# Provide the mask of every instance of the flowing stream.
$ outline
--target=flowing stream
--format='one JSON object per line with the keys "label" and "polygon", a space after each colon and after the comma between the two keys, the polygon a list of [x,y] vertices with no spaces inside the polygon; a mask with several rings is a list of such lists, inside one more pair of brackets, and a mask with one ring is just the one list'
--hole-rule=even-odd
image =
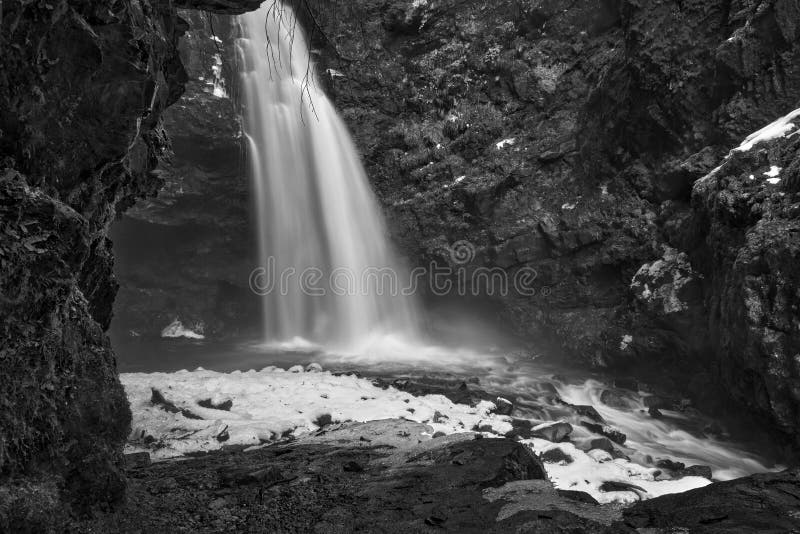
{"label": "flowing stream", "polygon": [[291,8],[266,2],[259,10],[240,16],[241,38],[236,41],[242,89],[243,121],[255,207],[260,270],[250,281],[263,296],[263,314],[265,341],[298,345],[306,342],[346,348],[385,333],[414,336],[416,315],[411,297],[400,294],[398,282],[404,277],[387,240],[385,225],[355,147],[344,124],[320,86],[304,35]]}

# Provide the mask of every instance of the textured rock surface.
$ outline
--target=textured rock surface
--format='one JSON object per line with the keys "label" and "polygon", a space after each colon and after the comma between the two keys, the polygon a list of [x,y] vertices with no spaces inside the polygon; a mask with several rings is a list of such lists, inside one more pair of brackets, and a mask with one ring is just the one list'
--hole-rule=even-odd
{"label": "textured rock surface", "polygon": [[695,183],[692,199],[694,214],[691,227],[694,243],[693,258],[706,279],[707,324],[713,349],[713,365],[725,387],[739,402],[772,421],[782,430],[800,440],[800,266],[800,135],[791,133],[800,130],[800,120],[787,136],[762,143],[745,152],[734,150],[715,172]]}
{"label": "textured rock surface", "polygon": [[120,467],[122,446],[131,418],[105,331],[109,326],[116,289],[108,230],[117,213],[130,206],[136,198],[155,194],[164,181],[154,170],[159,159],[165,156],[169,145],[160,120],[162,111],[181,96],[186,76],[175,47],[186,26],[169,3],[120,0],[107,2],[6,2],[2,8],[0,39],[3,65],[0,76],[0,356],[0,531],[42,531],[70,508],[60,505],[62,499],[77,511],[123,499],[125,484]]}
{"label": "textured rock surface", "polygon": [[253,239],[248,217],[249,192],[238,118],[233,98],[236,88],[234,41],[236,29],[233,17],[186,11],[180,13],[190,27],[178,48],[188,75],[185,95],[164,113],[164,125],[170,135],[173,154],[170,161],[161,163],[156,171],[165,183],[158,196],[138,203],[113,228],[120,291],[115,307],[114,335],[123,344],[132,337],[158,336],[164,327],[177,318],[188,328],[209,338],[242,335],[257,323],[260,312],[258,300],[248,289]]}
{"label": "textured rock surface", "polygon": [[800,498],[800,473],[796,469],[780,473],[758,475],[715,484],[681,494],[665,496],[638,504],[624,512],[624,522],[627,526],[655,534],[683,531],[706,533],[795,532],[800,528],[800,514],[797,509]]}
{"label": "textured rock surface", "polygon": [[130,470],[131,488],[126,508],[69,525],[73,532],[187,531],[194,532],[418,532],[488,532],[607,533],[676,532],[687,528],[694,532],[790,532],[800,526],[796,503],[800,495],[800,480],[796,471],[755,476],[713,485],[683,494],[669,495],[640,503],[627,510],[594,504],[585,493],[556,490],[542,475],[542,464],[525,446],[507,439],[476,439],[471,433],[432,438],[427,426],[399,419],[329,426],[301,439],[246,452],[233,448],[182,461],[139,466]]}
{"label": "textured rock surface", "polygon": [[[180,528],[195,532],[351,532],[363,530],[371,532],[510,532],[527,523],[547,532],[602,532],[617,517],[618,512],[580,503],[559,495],[545,479],[541,462],[524,446],[508,439],[476,439],[471,433],[431,439],[429,426],[406,421],[387,420],[329,427],[309,437],[247,453],[225,452],[177,463],[163,463],[132,471],[130,504],[120,512],[72,526],[75,532],[120,532],[129,529],[164,531]],[[546,517],[538,518],[537,509]]]}

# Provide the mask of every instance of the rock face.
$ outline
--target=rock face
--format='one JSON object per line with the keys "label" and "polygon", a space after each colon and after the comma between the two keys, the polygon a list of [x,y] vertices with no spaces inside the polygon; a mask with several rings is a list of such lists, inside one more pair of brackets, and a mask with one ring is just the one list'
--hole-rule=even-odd
{"label": "rock face", "polygon": [[693,215],[691,226],[696,263],[706,279],[708,326],[713,348],[713,365],[719,372],[722,383],[739,402],[762,416],[769,418],[783,431],[800,439],[800,288],[800,150],[800,114],[798,110],[796,125],[786,129],[783,135],[757,144],[747,150],[734,149],[717,170],[695,183],[692,197]]}
{"label": "rock face", "polygon": [[[501,292],[476,283],[461,291],[500,303],[506,317],[526,336],[554,339],[576,360],[597,366],[658,368],[690,387],[689,374],[704,384],[735,385],[734,397],[761,410],[791,434],[798,435],[785,407],[793,387],[766,376],[791,376],[791,357],[781,357],[780,371],[767,371],[771,342],[783,345],[798,340],[796,295],[789,298],[793,268],[793,234],[768,231],[763,211],[756,211],[735,231],[749,240],[724,245],[728,252],[717,254],[720,232],[731,226],[693,192],[693,184],[719,165],[729,150],[754,131],[796,108],[800,91],[799,9],[793,0],[725,1],[494,2],[364,0],[342,3],[336,14],[317,12],[315,42],[320,49],[328,87],[351,127],[392,225],[393,234],[414,263],[470,270],[499,267],[511,280],[523,269],[537,273],[522,291]],[[758,312],[782,341],[766,342],[757,328],[742,328],[748,299]],[[739,248],[760,260],[757,278],[736,260]],[[785,215],[770,227],[787,228],[794,193],[785,190]],[[790,170],[795,157],[788,148],[779,166]],[[467,240],[467,262],[452,253]],[[745,202],[740,190],[725,194]],[[699,246],[707,229],[711,243]],[[781,400],[759,393],[771,389]],[[778,297],[769,289],[786,287]]]}
{"label": "rock face", "polygon": [[800,473],[796,469],[779,473],[764,474],[718,483],[682,494],[668,495],[640,503],[625,511],[623,520],[626,526],[656,534],[685,530],[690,532],[710,533],[793,532],[800,528],[800,519],[797,512],[797,503],[800,498]]}
{"label": "rock face", "polygon": [[232,16],[185,11],[180,14],[191,26],[179,46],[181,59],[187,70],[186,92],[178,102],[164,113],[164,126],[169,131],[173,154],[169,161],[163,161],[155,171],[165,182],[157,198],[140,201],[115,224],[112,234],[118,259],[116,273],[120,282],[114,325],[115,340],[125,344],[139,337],[156,336],[177,318],[188,329],[211,338],[247,335],[258,322],[260,311],[258,299],[247,287],[252,261],[253,240],[248,215],[249,193],[240,127],[233,97],[236,91],[235,50],[233,42],[237,30]]}
{"label": "rock face", "polygon": [[0,319],[0,522],[2,531],[45,531],[66,509],[60,499],[80,513],[95,504],[119,502],[126,486],[120,469],[122,444],[128,432],[130,414],[107,336],[116,288],[108,229],[115,217],[138,198],[156,193],[164,179],[152,172],[169,147],[161,120],[162,111],[180,97],[186,77],[175,46],[187,26],[169,3],[117,0],[99,3],[70,1],[3,4],[0,21],[3,68],[0,72]]}

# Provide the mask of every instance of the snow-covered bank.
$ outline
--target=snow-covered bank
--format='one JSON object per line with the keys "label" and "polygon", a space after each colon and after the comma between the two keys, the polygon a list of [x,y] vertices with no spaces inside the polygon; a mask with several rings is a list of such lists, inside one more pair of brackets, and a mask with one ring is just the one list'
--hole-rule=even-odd
{"label": "snow-covered bank", "polygon": [[[271,367],[258,371],[223,373],[204,370],[146,374],[142,373],[120,375],[133,411],[132,429],[127,452],[147,451],[155,458],[165,459],[191,452],[213,450],[232,444],[257,446],[290,435],[298,437],[310,433],[331,422],[362,422],[385,419],[405,419],[427,424],[431,429],[431,439],[436,432],[448,434],[481,430],[486,436],[502,436],[512,430],[511,417],[493,413],[495,404],[483,400],[474,407],[454,403],[442,395],[415,396],[395,388],[381,389],[368,380],[351,375],[338,375],[316,369],[307,373],[300,365],[287,370]],[[587,492],[600,502],[628,502],[701,487],[711,483],[705,478],[689,476],[674,480],[666,479],[659,469],[639,465],[624,458],[613,459],[603,450],[582,451],[570,443],[552,443],[543,439],[531,439],[523,441],[539,454],[559,447],[571,460],[545,464],[549,476],[557,487]],[[154,389],[170,404],[171,411],[154,400]],[[623,483],[611,489],[607,483]]]}

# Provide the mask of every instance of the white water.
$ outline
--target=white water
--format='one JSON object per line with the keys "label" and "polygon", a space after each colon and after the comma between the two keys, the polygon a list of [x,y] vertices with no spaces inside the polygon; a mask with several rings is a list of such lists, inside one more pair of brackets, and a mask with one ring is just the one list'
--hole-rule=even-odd
{"label": "white water", "polygon": [[[412,299],[396,290],[407,278],[399,267],[386,239],[386,229],[357,152],[343,121],[319,86],[306,42],[290,7],[270,7],[268,1],[259,10],[239,17],[242,37],[237,41],[243,105],[243,120],[257,219],[259,262],[267,278],[259,278],[260,287],[274,286],[263,299],[265,341],[272,343],[316,343],[347,349],[382,334],[397,334],[415,337],[415,313]],[[398,282],[394,290],[387,284],[381,291],[377,280],[385,275]]]}

